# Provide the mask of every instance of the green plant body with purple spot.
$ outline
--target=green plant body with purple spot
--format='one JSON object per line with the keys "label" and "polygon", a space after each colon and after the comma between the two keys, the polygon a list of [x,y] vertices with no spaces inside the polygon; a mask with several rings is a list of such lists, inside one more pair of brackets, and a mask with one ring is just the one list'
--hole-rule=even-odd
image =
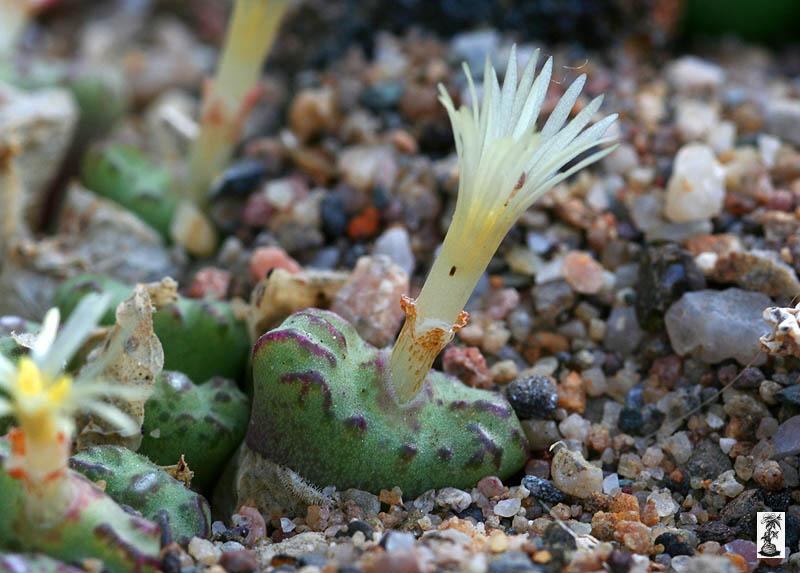
{"label": "green plant body with purple spot", "polygon": [[249,417],[249,400],[233,381],[217,377],[197,386],[184,374],[177,372],[163,372],[158,378],[151,396],[146,403],[142,442],[138,451],[160,466],[176,464],[182,454],[194,474],[191,486],[200,491],[208,493],[224,469],[226,463],[243,439]]}
{"label": "green plant body with purple spot", "polygon": [[334,485],[341,490],[353,488],[376,492],[398,485],[406,496],[415,496],[431,489],[450,486],[468,489],[487,474],[507,478],[519,470],[526,459],[526,441],[518,419],[505,399],[496,393],[467,387],[455,378],[431,370],[418,396],[403,405],[399,404],[387,379],[389,351],[376,349],[362,340],[352,325],[332,312],[310,309],[293,314],[277,328],[263,335],[255,345],[253,356],[254,399],[246,445],[252,451],[290,469],[318,487]]}
{"label": "green plant body with purple spot", "polygon": [[210,511],[207,501],[199,494],[189,489],[143,456],[123,447],[106,445],[93,447],[73,455],[70,461],[70,467],[93,481],[105,481],[106,493],[117,502],[134,508],[147,518],[169,528],[171,538],[181,543],[187,543],[193,536],[206,537],[210,534]]}
{"label": "green plant body with purple spot", "polygon": [[[77,562],[90,558],[101,560],[106,570],[114,573],[143,572],[154,571],[159,567],[160,530],[153,522],[127,512],[110,497],[83,476],[70,470],[66,477],[69,481],[72,498],[62,518],[52,523],[42,524],[31,518],[26,510],[24,489],[21,482],[4,471],[0,472],[0,549],[11,551],[40,552],[62,561]],[[0,464],[8,454],[8,442],[0,439]]]}

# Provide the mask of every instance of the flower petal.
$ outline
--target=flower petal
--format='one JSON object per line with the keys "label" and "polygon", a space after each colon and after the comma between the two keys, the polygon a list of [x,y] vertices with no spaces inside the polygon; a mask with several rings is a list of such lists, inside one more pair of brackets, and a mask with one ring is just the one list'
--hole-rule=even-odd
{"label": "flower petal", "polygon": [[93,293],[84,297],[72,313],[59,335],[53,343],[51,349],[41,360],[41,369],[52,378],[56,376],[65,366],[77,350],[81,347],[104,313],[110,300],[110,295],[106,293],[102,294]]}
{"label": "flower petal", "polygon": [[31,356],[37,363],[42,361],[50,350],[57,336],[60,319],[60,312],[58,308],[51,308],[46,313],[43,321],[41,330],[37,336],[31,350]]}

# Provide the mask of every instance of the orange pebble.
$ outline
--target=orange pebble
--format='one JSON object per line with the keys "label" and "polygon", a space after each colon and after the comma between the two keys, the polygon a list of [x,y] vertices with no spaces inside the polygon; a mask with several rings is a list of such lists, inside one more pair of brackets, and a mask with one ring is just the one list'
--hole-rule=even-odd
{"label": "orange pebble", "polygon": [[353,239],[365,239],[373,236],[378,232],[380,219],[380,212],[373,206],[369,206],[349,222],[347,229],[348,236]]}

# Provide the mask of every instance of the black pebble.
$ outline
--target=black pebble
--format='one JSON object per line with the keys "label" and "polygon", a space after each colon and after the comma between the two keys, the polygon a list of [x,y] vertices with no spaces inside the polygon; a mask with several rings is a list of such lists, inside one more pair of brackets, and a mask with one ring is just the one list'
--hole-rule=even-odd
{"label": "black pebble", "polygon": [[663,545],[667,554],[673,557],[682,555],[689,556],[694,555],[694,550],[688,543],[684,536],[671,532],[667,532],[657,536],[654,543]]}
{"label": "black pebble", "polygon": [[518,378],[510,383],[507,388],[507,398],[520,419],[525,419],[535,418],[546,419],[556,410],[558,399],[556,386],[549,378],[539,375],[535,375],[527,377]]}
{"label": "black pebble", "polygon": [[606,564],[611,572],[612,573],[628,573],[633,563],[632,554],[614,549],[607,559]]}
{"label": "black pebble", "polygon": [[353,520],[348,524],[347,529],[347,535],[351,537],[358,531],[362,532],[367,540],[371,540],[373,535],[373,528],[367,522],[360,520]]}
{"label": "black pebble", "polygon": [[532,496],[550,503],[558,503],[564,500],[566,496],[548,480],[531,475],[526,475],[522,480],[522,486],[529,490]]}

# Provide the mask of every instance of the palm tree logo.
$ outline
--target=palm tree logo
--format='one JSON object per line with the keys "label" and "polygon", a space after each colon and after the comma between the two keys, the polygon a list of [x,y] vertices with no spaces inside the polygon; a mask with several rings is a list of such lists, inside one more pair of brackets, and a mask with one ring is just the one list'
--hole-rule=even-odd
{"label": "palm tree logo", "polygon": [[761,524],[764,526],[763,533],[760,539],[764,542],[759,550],[759,554],[763,556],[770,557],[778,556],[782,553],[773,542],[779,535],[782,528],[781,513],[764,513],[761,518]]}

